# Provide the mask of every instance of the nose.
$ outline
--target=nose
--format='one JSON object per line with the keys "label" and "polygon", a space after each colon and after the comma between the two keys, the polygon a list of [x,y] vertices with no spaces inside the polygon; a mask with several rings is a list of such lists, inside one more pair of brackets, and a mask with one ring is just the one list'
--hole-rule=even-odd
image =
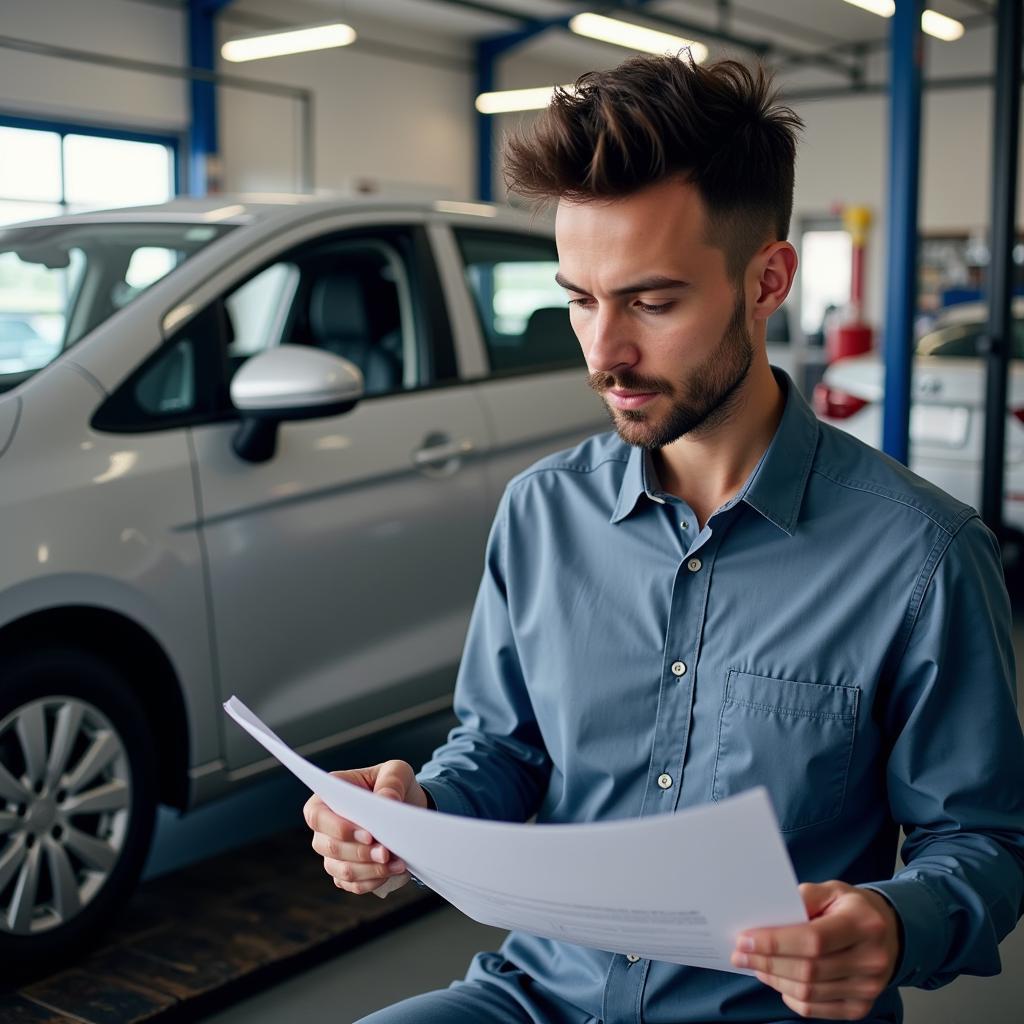
{"label": "nose", "polygon": [[638,354],[635,343],[631,340],[628,327],[615,309],[607,308],[597,310],[593,316],[588,330],[584,332],[583,344],[586,361],[591,372],[610,372],[627,367],[631,367],[636,363]]}

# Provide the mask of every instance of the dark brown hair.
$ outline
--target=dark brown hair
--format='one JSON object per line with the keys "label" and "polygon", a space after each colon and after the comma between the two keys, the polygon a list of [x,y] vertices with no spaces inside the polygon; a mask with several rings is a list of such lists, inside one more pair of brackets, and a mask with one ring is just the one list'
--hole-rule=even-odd
{"label": "dark brown hair", "polygon": [[694,63],[685,51],[678,56],[636,56],[610,70],[588,72],[576,80],[574,93],[558,88],[551,103],[531,129],[511,134],[504,143],[504,179],[509,190],[536,201],[562,197],[575,202],[623,197],[675,175],[683,176],[696,186],[708,212],[709,243],[724,250],[730,275],[739,279],[751,257],[766,240],[787,238],[792,210],[796,137],[804,122],[789,108],[778,104],[770,73],[761,65],[750,68],[734,60],[722,60],[705,67]]}

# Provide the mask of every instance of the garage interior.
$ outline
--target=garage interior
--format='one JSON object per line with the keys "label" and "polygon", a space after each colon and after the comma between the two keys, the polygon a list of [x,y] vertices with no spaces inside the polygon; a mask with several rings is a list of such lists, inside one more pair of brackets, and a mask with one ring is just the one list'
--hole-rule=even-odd
{"label": "garage interior", "polygon": [[[22,307],[4,276],[3,231],[27,221],[170,202],[231,232],[262,204],[270,211],[322,200],[419,207],[486,222],[490,204],[508,204],[499,155],[504,133],[532,118],[556,87],[639,52],[629,44],[588,37],[569,23],[590,11],[706,47],[708,59],[761,60],[774,71],[784,99],[802,119],[791,236],[802,261],[794,291],[768,325],[768,356],[791,376],[822,418],[856,434],[976,508],[1000,540],[1013,610],[1019,710],[1024,692],[1024,369],[1024,235],[1020,175],[1021,10],[1013,0],[937,0],[920,26],[913,0],[875,4],[850,0],[628,0],[590,5],[560,0],[0,0],[0,374],[33,373],[60,352],[52,309]],[[411,885],[386,902],[337,892],[310,847],[300,811],[308,793],[295,778],[241,765],[230,780],[247,783],[191,809],[163,800],[139,888],[113,926],[74,959],[0,968],[0,1020],[117,1024],[159,1019],[256,1024],[304,1015],[349,1022],[400,998],[449,984],[479,949],[495,949],[503,936]],[[423,238],[396,230],[385,246],[360,235],[348,249],[328,251],[334,277],[355,283],[372,272],[378,288],[365,316],[393,362],[380,391],[417,387],[411,354],[424,339],[399,338],[407,307],[401,281],[421,264]],[[903,988],[907,1024],[1019,1024],[1024,1003],[1024,932],[1019,928],[1001,944],[1002,974],[993,978],[963,977],[935,992]],[[436,689],[389,707],[375,728],[334,729],[353,765],[397,756],[420,764],[450,728],[450,665],[438,654]],[[239,58],[238,44],[328,24],[347,30],[321,50]],[[129,306],[169,269],[157,259],[126,275],[124,303]],[[462,456],[447,435],[429,440],[423,462],[440,476]],[[956,397],[942,356],[967,356],[973,397]],[[297,288],[325,288],[319,252],[305,248]],[[387,542],[389,519],[362,509],[368,549]],[[514,322],[565,298],[542,297],[494,314]],[[217,329],[243,348],[250,327],[235,310]],[[15,632],[0,602],[0,654],[7,636],[46,638],[45,631]],[[239,601],[252,577],[221,595],[194,590],[198,600]],[[215,711],[237,688],[222,670]],[[348,324],[332,328],[337,354],[346,354]],[[309,752],[328,770],[342,766],[314,743]],[[291,335],[331,333],[311,317]],[[484,282],[500,259],[479,250]],[[467,558],[467,572],[479,570],[483,536]],[[457,640],[467,624],[455,614],[444,628]],[[242,933],[248,952],[223,952]],[[218,543],[229,558],[233,541],[228,529]],[[287,474],[273,500],[289,500]],[[117,667],[130,674],[136,646]],[[277,317],[271,300],[253,316]],[[516,104],[519,89],[544,94]],[[199,792],[207,766],[189,776]],[[458,502],[473,504],[471,479]],[[210,736],[231,727],[211,718]],[[430,312],[429,294],[409,299]],[[7,425],[0,412],[0,456]]]}

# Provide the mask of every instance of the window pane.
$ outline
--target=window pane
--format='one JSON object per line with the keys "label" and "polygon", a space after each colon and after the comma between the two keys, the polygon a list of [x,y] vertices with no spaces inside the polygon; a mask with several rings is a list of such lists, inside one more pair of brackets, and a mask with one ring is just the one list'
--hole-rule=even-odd
{"label": "window pane", "polygon": [[152,416],[164,416],[184,413],[193,409],[196,400],[193,343],[186,337],[172,346],[140,376],[135,385],[135,397],[140,409]]}
{"label": "window pane", "polygon": [[553,281],[558,265],[554,242],[522,236],[470,231],[456,231],[465,264],[466,279],[476,303],[493,371],[515,371],[552,365],[570,365],[583,363],[581,350],[570,324],[564,291]]}
{"label": "window pane", "polygon": [[60,351],[64,332],[68,297],[74,290],[84,265],[82,250],[74,249],[67,253],[68,266],[48,267],[40,263],[23,261],[16,252],[0,252],[0,374],[20,373],[41,367],[52,360]]}
{"label": "window pane", "polygon": [[4,225],[62,215],[63,211],[61,205],[38,202],[20,202],[0,201],[0,225]]}
{"label": "window pane", "polygon": [[264,269],[226,297],[229,375],[233,375],[246,359],[262,350],[281,343],[315,346],[356,364],[364,376],[364,395],[381,395],[421,385],[425,364],[420,354],[415,301],[404,259],[391,244],[373,239],[319,241],[290,253],[289,258]]}
{"label": "window pane", "polygon": [[840,308],[849,303],[852,266],[852,246],[850,234],[843,229],[830,230],[811,230],[804,232],[801,241],[800,265],[801,269],[801,325],[805,335],[812,336],[822,329],[824,318],[829,306]]}
{"label": "window pane", "polygon": [[298,284],[299,272],[294,264],[281,262],[266,268],[233,292],[225,301],[233,335],[228,347],[228,357],[238,366],[244,359],[280,342],[283,325]]}
{"label": "window pane", "polygon": [[59,203],[61,199],[60,158],[60,135],[50,132],[0,126],[0,198],[38,200]]}
{"label": "window pane", "polygon": [[164,145],[88,136],[68,135],[65,140],[66,201],[81,208],[115,207],[163,202],[173,197],[172,150]]}

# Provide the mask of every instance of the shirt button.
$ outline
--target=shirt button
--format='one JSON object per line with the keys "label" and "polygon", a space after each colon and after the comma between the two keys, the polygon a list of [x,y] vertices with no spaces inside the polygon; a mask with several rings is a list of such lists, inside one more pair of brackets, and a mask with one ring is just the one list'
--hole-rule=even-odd
{"label": "shirt button", "polygon": [[683,676],[687,670],[685,663],[678,661],[672,664],[671,669],[672,673],[677,676]]}
{"label": "shirt button", "polygon": [[640,956],[634,953],[627,953],[626,956],[627,961],[631,964],[637,963],[641,959]]}
{"label": "shirt button", "polygon": [[695,573],[699,571],[702,567],[702,563],[698,558],[693,558],[688,561],[687,566],[690,571]]}
{"label": "shirt button", "polygon": [[664,773],[658,776],[657,783],[661,789],[666,790],[672,786],[673,782],[672,778],[668,773]]}
{"label": "shirt button", "polygon": [[688,525],[686,521],[680,521],[680,527],[684,530],[688,528]]}

